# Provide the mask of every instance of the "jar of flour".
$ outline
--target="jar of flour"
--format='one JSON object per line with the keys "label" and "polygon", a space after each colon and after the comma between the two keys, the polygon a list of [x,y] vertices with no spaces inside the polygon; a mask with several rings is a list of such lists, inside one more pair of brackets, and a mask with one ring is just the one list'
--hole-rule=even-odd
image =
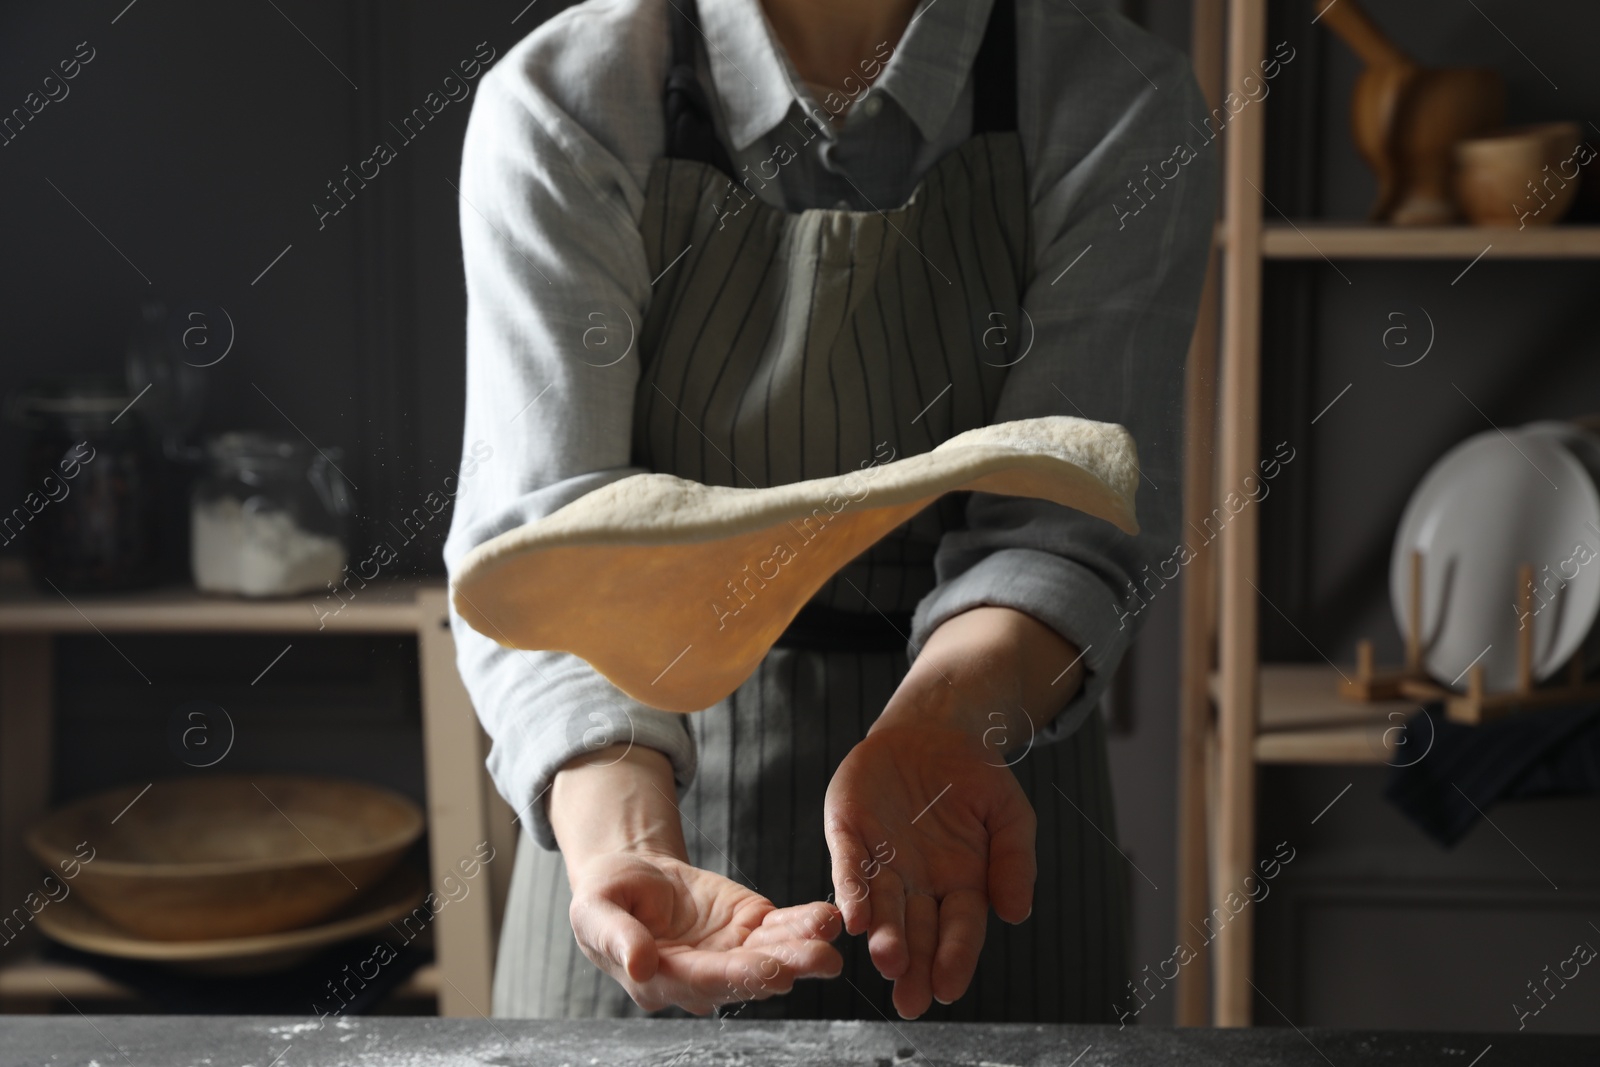
{"label": "jar of flour", "polygon": [[344,528],[350,507],[337,466],[341,458],[338,450],[252,433],[229,433],[206,444],[207,471],[195,484],[191,502],[191,566],[196,587],[205,592],[258,597],[284,596],[324,589],[341,578],[345,563]]}

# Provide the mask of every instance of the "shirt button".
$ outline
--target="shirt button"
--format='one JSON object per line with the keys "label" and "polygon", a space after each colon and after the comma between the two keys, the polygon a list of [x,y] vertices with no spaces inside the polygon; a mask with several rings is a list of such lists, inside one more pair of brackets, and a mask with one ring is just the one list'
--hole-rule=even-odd
{"label": "shirt button", "polygon": [[869,118],[875,118],[882,109],[883,103],[880,95],[875,92],[869,92],[860,102],[860,110]]}
{"label": "shirt button", "polygon": [[835,204],[834,209],[838,211],[847,211],[852,210],[851,205],[848,200],[840,198]]}

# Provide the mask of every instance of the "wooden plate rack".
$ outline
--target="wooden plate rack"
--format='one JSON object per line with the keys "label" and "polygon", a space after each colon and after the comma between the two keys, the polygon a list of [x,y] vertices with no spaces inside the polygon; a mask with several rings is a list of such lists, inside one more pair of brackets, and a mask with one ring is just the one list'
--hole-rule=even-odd
{"label": "wooden plate rack", "polygon": [[1517,713],[1589,701],[1600,701],[1600,681],[1587,681],[1582,648],[1569,659],[1563,680],[1536,686],[1534,682],[1534,571],[1529,563],[1518,567],[1516,605],[1524,624],[1519,630],[1517,650],[1518,680],[1514,689],[1488,692],[1481,663],[1475,663],[1466,670],[1467,690],[1463,695],[1434,681],[1423,667],[1422,607],[1423,593],[1422,552],[1415,550],[1411,553],[1405,660],[1400,668],[1377,670],[1371,640],[1358,641],[1355,676],[1339,682],[1340,694],[1349,699],[1367,702],[1407,698],[1421,702],[1443,701],[1447,719],[1470,726]]}

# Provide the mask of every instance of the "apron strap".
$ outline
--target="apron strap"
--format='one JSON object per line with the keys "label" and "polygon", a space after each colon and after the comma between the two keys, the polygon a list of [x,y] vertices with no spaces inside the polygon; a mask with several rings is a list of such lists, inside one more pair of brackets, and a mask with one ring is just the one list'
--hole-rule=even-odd
{"label": "apron strap", "polygon": [[778,647],[823,651],[900,652],[905,650],[912,627],[912,611],[882,612],[872,609],[863,611],[843,610],[807,602],[773,644]]}
{"label": "apron strap", "polygon": [[[709,99],[696,74],[696,37],[701,36],[696,0],[671,0],[669,16],[671,59],[663,97],[666,125],[665,157],[702,162],[715,167],[734,179],[733,163],[715,130]],[[1016,25],[1014,0],[993,0],[989,20],[972,68],[974,86],[973,135],[1017,130],[1017,100]]]}
{"label": "apron strap", "polygon": [[1013,131],[1017,129],[1017,87],[1016,24],[1014,0],[994,0],[985,33],[973,63],[972,76],[974,85],[973,106],[973,136],[994,132]]}
{"label": "apron strap", "polygon": [[716,133],[709,100],[696,74],[696,37],[702,35],[695,0],[671,0],[669,14],[671,59],[663,96],[666,125],[665,157],[696,161],[716,167],[731,179],[735,177],[733,164]]}

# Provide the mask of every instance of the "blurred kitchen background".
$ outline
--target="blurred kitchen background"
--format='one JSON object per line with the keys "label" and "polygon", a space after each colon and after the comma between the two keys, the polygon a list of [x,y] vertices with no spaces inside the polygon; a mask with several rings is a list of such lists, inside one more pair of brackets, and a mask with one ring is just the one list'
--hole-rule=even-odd
{"label": "blurred kitchen background", "polygon": [[[128,558],[164,584],[190,580],[189,503],[196,479],[219,476],[197,453],[206,440],[243,431],[322,448],[292,462],[331,465],[325,509],[353,562],[383,538],[400,548],[385,577],[439,578],[446,511],[401,545],[393,533],[460,463],[464,302],[454,183],[470,101],[450,102],[335,216],[328,188],[483,42],[500,56],[562,0],[205,4],[189,0],[99,0],[90,5],[9,4],[0,9],[0,103],[9,110],[86,41],[94,53],[60,99],[0,149],[4,236],[0,265],[0,395],[10,400],[0,434],[0,504],[9,510],[38,480],[26,457],[63,399],[39,384],[98,376],[110,384],[67,390],[100,412],[106,454],[142,448],[156,508],[152,556]],[[1299,452],[1261,507],[1262,592],[1288,619],[1262,608],[1264,659],[1352,662],[1358,638],[1374,637],[1383,661],[1401,655],[1387,586],[1391,544],[1406,499],[1429,466],[1458,441],[1490,427],[1600,412],[1600,261],[1480,262],[1459,286],[1460,262],[1305,261],[1273,264],[1264,286],[1262,451],[1287,439]],[[1387,766],[1267,766],[1260,777],[1260,853],[1287,839],[1298,853],[1256,912],[1256,1020],[1264,1025],[1515,1029],[1512,1001],[1600,914],[1600,801],[1593,797],[1501,804],[1453,850],[1436,845],[1383,799]],[[418,641],[408,634],[125,633],[110,642],[90,631],[55,638],[52,803],[194,770],[172,751],[172,713],[198,699],[226,708],[236,732],[228,770],[321,773],[366,780],[426,803]],[[1425,63],[1496,67],[1506,81],[1509,123],[1571,118],[1600,144],[1600,67],[1592,61],[1600,14],[1593,4],[1369,0],[1386,33]],[[1136,968],[1170,958],[1175,943],[1178,594],[1155,597],[1110,715],[1122,847],[1151,880],[1136,879]],[[1364,219],[1376,185],[1351,143],[1347,105],[1360,62],[1295,0],[1269,4],[1268,43],[1289,42],[1297,55],[1270,84],[1265,195],[1292,218]],[[154,389],[111,429],[108,416],[133,396],[122,375],[152,300],[188,334],[193,374]],[[1385,362],[1384,330],[1419,307],[1438,325],[1430,358],[1403,370]],[[1124,13],[1187,51],[1191,29],[1189,0],[1127,0]],[[1556,1000],[1530,1026],[1600,1032],[1600,997],[1581,990]],[[5,984],[17,948],[0,946],[0,995],[19,1008],[60,1007],[46,991]],[[0,548],[9,583],[24,581],[25,540]],[[1154,997],[1140,1022],[1172,1022],[1171,995]],[[429,989],[412,988],[396,1010],[431,1010]],[[1310,421],[1348,382],[1352,391],[1312,428]],[[128,1008],[124,1001],[84,996],[85,1006]]]}

